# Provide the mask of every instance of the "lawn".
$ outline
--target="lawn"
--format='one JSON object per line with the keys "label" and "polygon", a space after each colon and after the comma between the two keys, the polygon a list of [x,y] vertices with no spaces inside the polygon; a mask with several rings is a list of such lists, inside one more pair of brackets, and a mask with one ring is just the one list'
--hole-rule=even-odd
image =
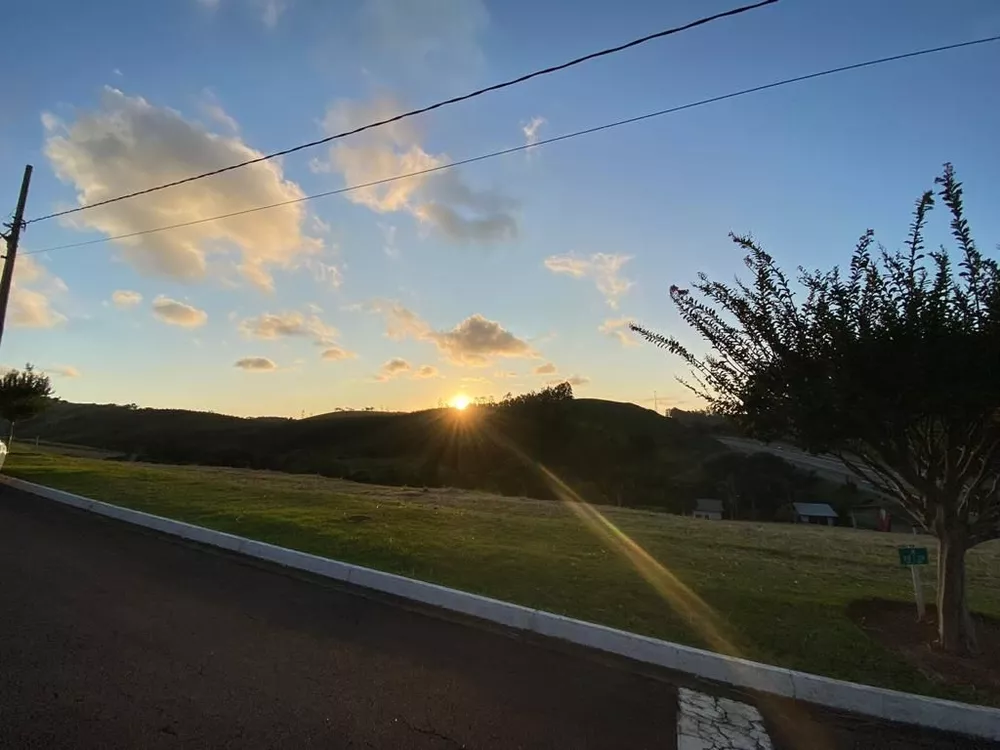
{"label": "lawn", "polygon": [[[229,469],[151,465],[64,455],[48,451],[15,450],[3,470],[10,475],[113,503],[265,541],[686,644],[706,647],[704,636],[646,581],[618,548],[589,529],[567,506],[558,502],[505,498],[464,490],[381,487],[319,477]],[[712,522],[632,510],[601,507],[604,516],[704,600],[715,611],[746,657],[833,677],[962,700],[1000,705],[1000,697],[935,683],[867,637],[846,615],[847,604],[859,598],[913,599],[908,571],[899,567],[895,546],[912,541],[912,537],[847,529],[738,522]],[[1000,542],[969,552],[969,584],[974,610],[1000,617]],[[933,539],[921,538],[931,549],[932,565],[926,569],[928,597],[932,599]]]}

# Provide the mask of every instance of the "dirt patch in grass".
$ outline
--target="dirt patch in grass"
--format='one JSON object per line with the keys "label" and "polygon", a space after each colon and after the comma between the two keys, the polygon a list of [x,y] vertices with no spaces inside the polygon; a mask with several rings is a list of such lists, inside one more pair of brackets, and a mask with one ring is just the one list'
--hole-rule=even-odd
{"label": "dirt patch in grass", "polygon": [[929,679],[940,685],[971,687],[980,697],[980,702],[997,704],[1000,699],[1000,620],[980,614],[973,614],[980,651],[977,655],[964,657],[945,653],[937,647],[936,608],[930,604],[922,621],[917,620],[915,604],[879,599],[866,599],[853,602],[848,609],[849,617],[878,643],[900,655]]}

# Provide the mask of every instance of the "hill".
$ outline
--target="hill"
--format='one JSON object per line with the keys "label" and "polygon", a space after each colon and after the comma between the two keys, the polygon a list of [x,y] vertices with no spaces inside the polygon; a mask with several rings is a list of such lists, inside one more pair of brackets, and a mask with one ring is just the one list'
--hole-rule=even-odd
{"label": "hill", "polygon": [[20,438],[74,444],[118,452],[130,459],[154,462],[262,469],[312,474],[393,485],[450,486],[546,499],[554,496],[540,464],[591,501],[683,511],[700,490],[699,466],[728,449],[703,432],[637,405],[593,399],[579,399],[522,408],[471,407],[467,410],[435,409],[409,413],[335,412],[300,420],[277,418],[243,418],[204,412],[56,402],[40,416],[17,425]]}

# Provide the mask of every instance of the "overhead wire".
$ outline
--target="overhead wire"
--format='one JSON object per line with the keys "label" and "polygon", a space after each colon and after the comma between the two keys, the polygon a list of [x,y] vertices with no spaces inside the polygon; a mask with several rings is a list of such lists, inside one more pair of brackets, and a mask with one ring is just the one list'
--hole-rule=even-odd
{"label": "overhead wire", "polygon": [[789,78],[691,102],[540,140],[535,143],[527,143],[416,171],[343,187],[280,202],[209,217],[118,235],[71,243],[33,251],[22,252],[23,255],[39,254],[127,239],[222,220],[326,197],[348,193],[425,175],[510,154],[534,149],[547,145],[651,119],[780,87],[841,73],[942,52],[1000,41],[1000,35],[889,56],[837,67]]}
{"label": "overhead wire", "polygon": [[560,64],[537,70],[511,79],[361,126],[238,163],[92,203],[51,213],[27,220],[26,225],[64,216],[163,190],[239,169],[328,143],[474,98],[496,91],[514,86],[532,79],[557,72],[602,57],[610,55],[665,37],[677,34],[721,19],[738,15],[778,2],[778,0],[759,0],[761,1],[698,19],[689,23],[650,34],[623,44],[593,52]]}

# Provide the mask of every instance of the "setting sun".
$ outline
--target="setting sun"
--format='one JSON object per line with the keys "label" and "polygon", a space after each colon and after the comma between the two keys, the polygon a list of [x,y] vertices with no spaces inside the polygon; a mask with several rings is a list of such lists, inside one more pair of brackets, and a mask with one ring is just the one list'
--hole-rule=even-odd
{"label": "setting sun", "polygon": [[463,394],[458,394],[451,399],[450,404],[451,407],[458,410],[464,410],[470,405],[471,401],[469,397]]}

